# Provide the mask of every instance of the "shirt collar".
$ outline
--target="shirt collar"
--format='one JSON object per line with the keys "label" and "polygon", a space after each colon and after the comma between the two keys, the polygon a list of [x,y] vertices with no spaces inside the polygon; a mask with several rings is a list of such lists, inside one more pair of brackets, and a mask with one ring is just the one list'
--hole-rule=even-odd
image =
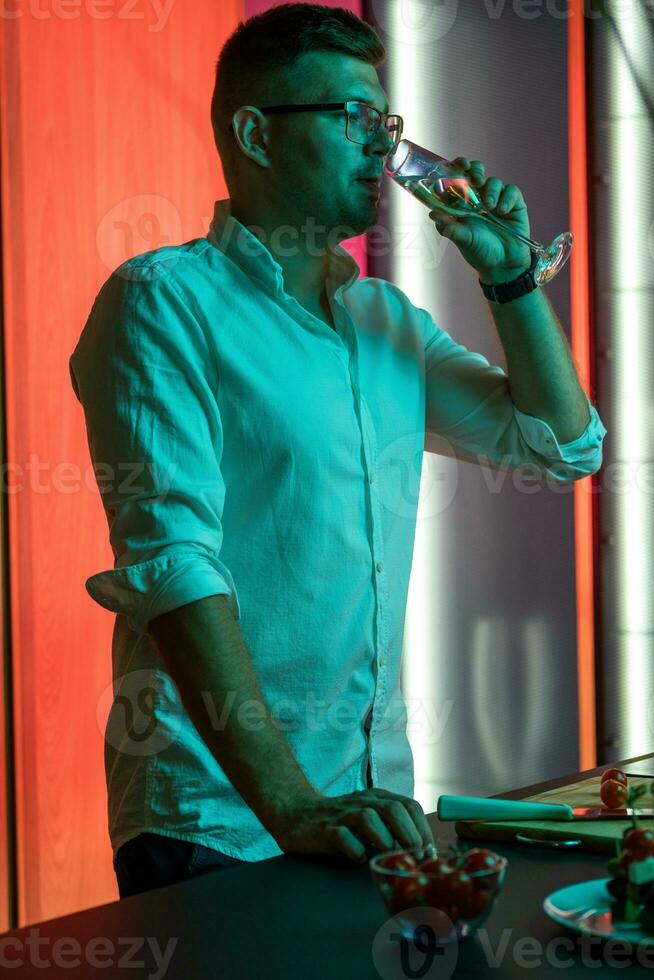
{"label": "shirt collar", "polygon": [[[214,214],[206,237],[211,244],[226,255],[249,275],[254,277],[277,293],[283,292],[283,270],[268,248],[238,220],[232,216],[230,198],[225,198],[214,202]],[[329,249],[329,266],[328,281],[332,292],[341,287],[345,290],[350,287],[360,274],[360,267],[347,250],[339,244]]]}

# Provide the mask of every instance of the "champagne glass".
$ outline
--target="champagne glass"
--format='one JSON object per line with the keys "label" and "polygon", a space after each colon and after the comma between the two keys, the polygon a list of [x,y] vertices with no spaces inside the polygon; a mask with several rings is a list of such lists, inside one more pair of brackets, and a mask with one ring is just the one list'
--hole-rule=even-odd
{"label": "champagne glass", "polygon": [[491,223],[526,244],[538,257],[534,272],[536,281],[540,284],[548,283],[566,263],[572,249],[573,239],[571,232],[564,232],[556,236],[549,245],[543,245],[523,235],[487,209],[467,176],[453,164],[437,154],[406,139],[401,139],[386,157],[385,174],[431,209],[436,209],[457,217],[477,216]]}

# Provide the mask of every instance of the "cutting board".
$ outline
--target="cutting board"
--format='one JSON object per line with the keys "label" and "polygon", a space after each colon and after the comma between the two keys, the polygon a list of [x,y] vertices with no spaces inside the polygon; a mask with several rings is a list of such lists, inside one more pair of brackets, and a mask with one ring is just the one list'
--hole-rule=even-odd
{"label": "cutting board", "polygon": [[[587,850],[615,855],[625,829],[633,823],[629,820],[581,821],[456,821],[455,830],[459,837],[464,838],[512,841],[517,833],[549,840],[576,838],[582,842],[574,850]],[[600,775],[524,798],[528,801],[555,803],[566,803],[573,807],[584,806],[601,806],[600,789]],[[651,793],[652,779],[631,776],[629,780],[629,789],[644,784],[648,786],[648,791],[637,800],[642,807],[654,807],[654,802]],[[643,826],[654,827],[654,818],[637,818]]]}

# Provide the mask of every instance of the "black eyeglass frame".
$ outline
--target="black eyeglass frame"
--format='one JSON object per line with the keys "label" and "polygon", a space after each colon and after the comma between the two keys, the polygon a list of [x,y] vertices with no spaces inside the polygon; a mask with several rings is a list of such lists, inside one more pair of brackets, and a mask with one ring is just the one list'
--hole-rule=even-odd
{"label": "black eyeglass frame", "polygon": [[[346,138],[352,142],[362,145],[368,145],[374,141],[380,126],[384,125],[391,136],[395,135],[387,126],[389,119],[399,121],[399,132],[394,141],[394,148],[402,137],[404,122],[403,117],[397,114],[381,113],[373,106],[360,100],[349,100],[339,103],[324,103],[293,105],[282,105],[263,107],[256,107],[263,113],[302,112],[338,110],[346,112]],[[379,116],[379,124],[370,140],[365,143],[352,139],[349,134],[350,114],[348,109],[349,105],[363,105]],[[233,126],[229,128],[234,134]]]}

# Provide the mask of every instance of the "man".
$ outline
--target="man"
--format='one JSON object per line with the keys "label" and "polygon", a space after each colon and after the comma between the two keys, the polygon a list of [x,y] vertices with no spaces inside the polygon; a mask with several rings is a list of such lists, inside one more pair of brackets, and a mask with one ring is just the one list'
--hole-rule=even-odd
{"label": "man", "polygon": [[[396,286],[379,279],[358,279],[359,267],[338,242],[363,232],[376,222],[379,189],[368,180],[381,175],[385,157],[399,134],[374,68],[384,59],[383,45],[371,28],[346,10],[287,3],[240,25],[220,53],[211,119],[230,197],[216,203],[208,237],[146,253],[124,263],[102,287],[71,361],[71,381],[85,412],[90,447],[109,524],[116,568],[95,574],[85,583],[92,598],[117,614],[113,641],[114,697],[105,739],[110,831],[121,896],[232,862],[260,860],[287,852],[365,859],[371,848],[423,846],[433,839],[423,811],[413,797],[413,766],[400,687],[401,645],[416,514],[397,498],[393,470],[422,456],[425,430],[442,435],[463,452],[513,466],[535,464],[544,477],[573,481],[599,469],[604,428],[578,381],[563,333],[541,289],[491,307],[507,356],[509,375],[458,344]],[[433,214],[440,233],[449,236],[485,284],[515,281],[531,264],[528,248],[502,240],[484,221],[449,222]],[[527,212],[519,188],[485,176],[482,163],[460,159],[483,195],[507,206],[505,218],[527,232]],[[122,483],[110,479],[131,466],[135,473]]]}

